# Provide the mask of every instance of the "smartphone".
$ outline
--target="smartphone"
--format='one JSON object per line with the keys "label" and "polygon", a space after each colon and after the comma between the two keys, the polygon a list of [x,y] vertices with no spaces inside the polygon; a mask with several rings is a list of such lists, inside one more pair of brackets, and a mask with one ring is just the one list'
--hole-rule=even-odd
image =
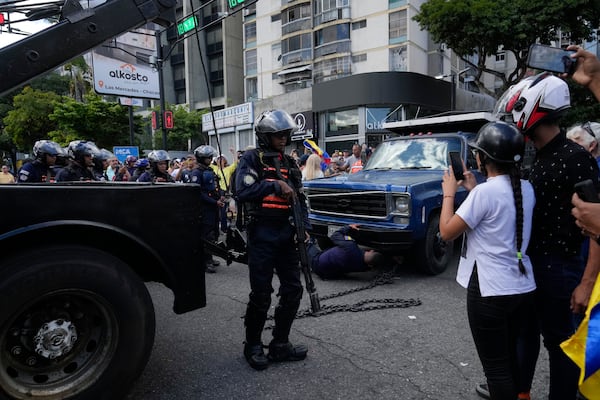
{"label": "smartphone", "polygon": [[570,57],[575,51],[538,44],[532,44],[529,49],[527,61],[527,66],[540,70],[561,73],[573,74],[574,70],[575,70],[576,60]]}
{"label": "smartphone", "polygon": [[450,162],[455,178],[457,181],[462,180],[464,179],[463,168],[463,164],[462,159],[459,152],[452,151],[447,154],[449,154]]}
{"label": "smartphone", "polygon": [[594,183],[591,179],[588,179],[583,181],[579,182],[574,185],[575,190],[579,197],[585,202],[600,203],[600,201],[596,187]]}

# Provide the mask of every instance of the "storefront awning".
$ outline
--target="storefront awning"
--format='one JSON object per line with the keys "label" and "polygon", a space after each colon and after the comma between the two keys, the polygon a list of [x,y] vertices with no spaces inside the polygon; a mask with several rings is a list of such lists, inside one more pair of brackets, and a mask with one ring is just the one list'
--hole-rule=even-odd
{"label": "storefront awning", "polygon": [[313,68],[309,65],[304,65],[306,66],[301,66],[293,68],[288,68],[290,69],[283,70],[277,73],[278,76],[282,76],[293,73],[305,71],[310,70]]}

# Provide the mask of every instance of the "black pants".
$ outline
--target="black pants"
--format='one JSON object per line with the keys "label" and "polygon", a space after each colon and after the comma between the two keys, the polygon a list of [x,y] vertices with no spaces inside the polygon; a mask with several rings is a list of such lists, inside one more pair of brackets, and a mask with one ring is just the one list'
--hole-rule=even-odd
{"label": "black pants", "polygon": [[517,355],[517,341],[521,324],[528,318],[535,318],[534,309],[534,292],[524,294],[482,297],[480,292],[477,271],[475,267],[468,286],[467,303],[468,319],[475,345],[486,376],[492,400],[516,400],[518,393],[519,379],[519,367]]}
{"label": "black pants", "polygon": [[252,344],[260,343],[262,333],[271,301],[271,294],[274,290],[272,284],[273,276],[275,270],[280,282],[280,286],[278,291],[279,303],[275,310],[275,327],[273,331],[273,339],[278,342],[287,342],[289,333],[294,319],[300,304],[303,290],[300,278],[301,272],[299,264],[299,258],[294,238],[295,231],[286,218],[280,221],[254,221],[248,228],[248,263],[251,291],[245,317],[246,335],[246,342]]}

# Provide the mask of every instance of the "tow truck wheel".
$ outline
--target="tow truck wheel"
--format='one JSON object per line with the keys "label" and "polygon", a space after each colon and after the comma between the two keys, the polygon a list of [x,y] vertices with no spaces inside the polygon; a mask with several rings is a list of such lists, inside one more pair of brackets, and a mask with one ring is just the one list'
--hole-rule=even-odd
{"label": "tow truck wheel", "polygon": [[440,236],[439,229],[439,215],[431,215],[429,222],[425,238],[420,242],[419,246],[418,257],[423,257],[418,264],[423,272],[430,275],[436,275],[445,271],[453,255],[453,241],[443,241]]}
{"label": "tow truck wheel", "polygon": [[109,254],[92,248],[81,246],[49,246],[15,256],[0,264],[0,383],[0,398],[49,400],[68,399],[118,399],[124,397],[147,363],[154,340],[155,322],[153,303],[144,284],[125,263]]}

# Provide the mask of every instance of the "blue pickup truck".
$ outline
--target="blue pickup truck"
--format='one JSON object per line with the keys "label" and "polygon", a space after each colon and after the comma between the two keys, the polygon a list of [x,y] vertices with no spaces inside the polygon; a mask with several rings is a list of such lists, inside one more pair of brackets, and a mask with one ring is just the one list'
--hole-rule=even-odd
{"label": "blue pickup truck", "polygon": [[[436,118],[407,121],[391,128],[403,135],[385,140],[375,150],[364,168],[358,173],[307,181],[304,185],[309,204],[309,216],[313,229],[312,234],[322,246],[328,246],[328,236],[341,226],[349,224],[359,224],[362,232],[360,244],[377,249],[389,255],[407,257],[427,274],[438,274],[446,270],[453,253],[453,243],[442,241],[439,235],[439,217],[442,201],[442,175],[449,165],[448,152],[459,151],[468,169],[474,172],[479,180],[483,179],[476,169],[476,163],[467,143],[474,138],[479,127],[491,120],[491,115],[479,112],[480,116]],[[465,199],[467,192],[463,189],[456,194],[455,203],[456,207]],[[462,125],[470,131],[458,129]]]}

